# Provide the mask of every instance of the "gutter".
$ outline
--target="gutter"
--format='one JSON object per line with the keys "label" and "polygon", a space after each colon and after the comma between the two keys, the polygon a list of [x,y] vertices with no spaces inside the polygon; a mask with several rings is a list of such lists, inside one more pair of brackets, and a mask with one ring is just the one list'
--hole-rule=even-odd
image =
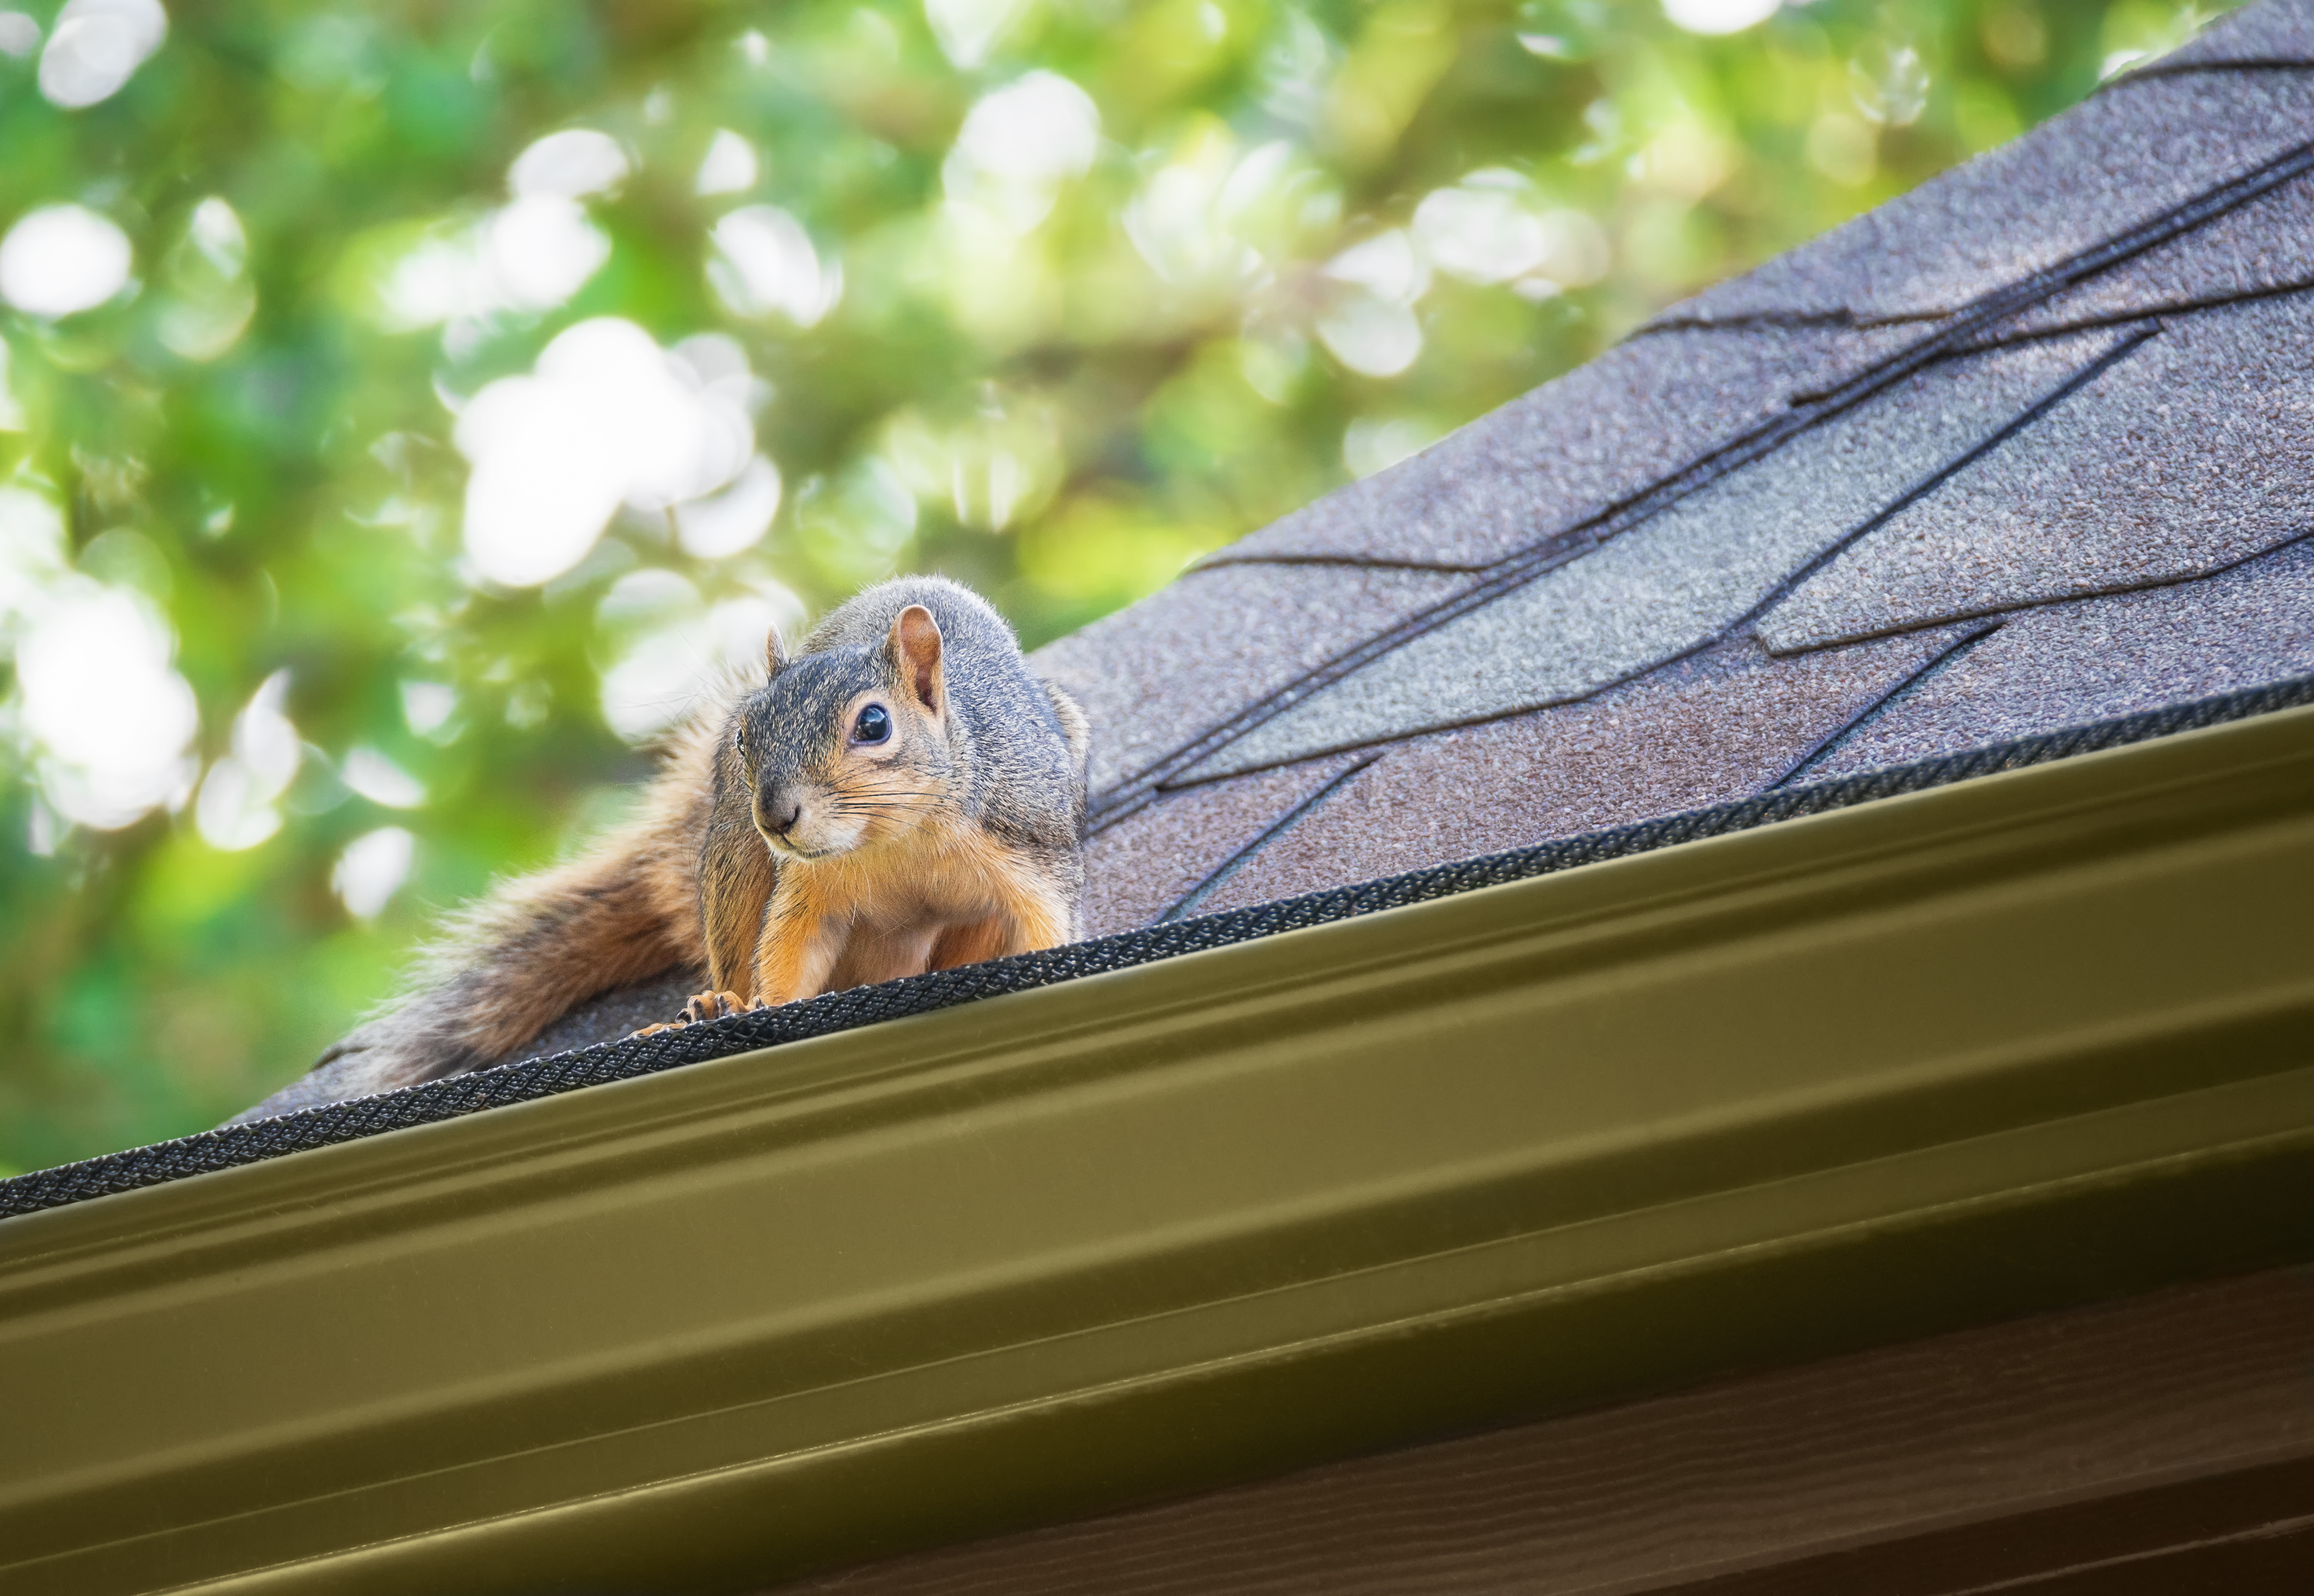
{"label": "gutter", "polygon": [[369,1138],[0,1221],[0,1592],[723,1590],[1267,1475],[1338,1457],[2314,1252],[2314,710],[2302,708]]}

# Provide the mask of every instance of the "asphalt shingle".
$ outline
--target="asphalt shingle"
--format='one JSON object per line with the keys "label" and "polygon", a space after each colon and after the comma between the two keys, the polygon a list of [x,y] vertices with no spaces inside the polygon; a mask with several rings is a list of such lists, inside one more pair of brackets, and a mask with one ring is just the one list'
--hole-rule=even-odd
{"label": "asphalt shingle", "polygon": [[1988,439],[2120,341],[2120,334],[2101,331],[1955,358],[1920,373],[1687,498],[1596,551],[1408,643],[1257,727],[1176,779],[1186,783],[1577,698],[1705,644],[1750,613],[1789,578],[1933,473]]}
{"label": "asphalt shingle", "polygon": [[1031,665],[1076,696],[1094,725],[1091,787],[1096,795],[1128,779],[1264,696],[1453,591],[1462,579],[1435,573],[1342,567],[1270,566],[1190,572],[1156,595],[1036,652]]}
{"label": "asphalt shingle", "polygon": [[1212,911],[1408,870],[1750,795],[1774,783],[1818,745],[1955,645],[1963,633],[1946,629],[1786,660],[1771,659],[1749,639],[1738,639],[1584,703],[1435,735],[1393,748],[1251,857],[1198,907]]}
{"label": "asphalt shingle", "polygon": [[1788,651],[2023,605],[2167,582],[2224,568],[2314,528],[2314,295],[2243,302],[2170,320],[2160,332],[2047,413],[1844,551],[1766,617],[1759,630],[1771,649]]}
{"label": "asphalt shingle", "polygon": [[1658,324],[1708,323],[1761,317],[1936,317],[2145,223],[2220,183],[2308,142],[2314,134],[2314,74],[2241,72],[2162,75],[2120,81],[2018,142],[1969,162],[1812,242],[1666,311]]}
{"label": "asphalt shingle", "polygon": [[2125,261],[1987,331],[1987,338],[2004,339],[2314,285],[2314,257],[2310,257],[2309,242],[2314,239],[2314,175],[2282,184],[2200,227]]}
{"label": "asphalt shingle", "polygon": [[1329,559],[1475,569],[1558,538],[1781,413],[1797,394],[1825,392],[1898,350],[1918,333],[1897,330],[1755,329],[1665,333],[1609,350],[1594,361],[1468,425],[1415,457],[1339,490],[1207,558],[1209,566],[1252,560]]}
{"label": "asphalt shingle", "polygon": [[539,1057],[618,1040],[645,1027],[676,1018],[690,996],[706,989],[706,971],[696,969],[677,972],[655,982],[608,993],[577,1007],[551,1026],[516,1056]]}
{"label": "asphalt shingle", "polygon": [[1082,926],[1089,938],[1130,930],[1154,922],[1270,826],[1355,763],[1356,756],[1337,756],[1204,785],[1187,791],[1167,794],[1094,834],[1086,848],[1087,886],[1082,907]]}
{"label": "asphalt shingle", "polygon": [[2053,606],[2018,616],[1905,689],[1806,766],[1800,780],[1827,779],[2314,673],[2314,542],[2301,542],[2221,575],[2173,586]]}

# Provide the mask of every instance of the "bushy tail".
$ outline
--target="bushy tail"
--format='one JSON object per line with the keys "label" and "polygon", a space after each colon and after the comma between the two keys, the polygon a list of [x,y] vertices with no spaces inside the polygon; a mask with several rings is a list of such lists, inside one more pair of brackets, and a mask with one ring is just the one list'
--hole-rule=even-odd
{"label": "bushy tail", "polygon": [[705,962],[698,905],[698,859],[709,813],[710,769],[729,706],[745,683],[730,683],[711,695],[673,744],[639,816],[568,863],[502,884],[453,921],[446,934],[422,955],[402,996],[325,1052],[312,1072],[228,1123],[255,1119],[464,1072],[508,1059],[576,1006],[597,995]]}

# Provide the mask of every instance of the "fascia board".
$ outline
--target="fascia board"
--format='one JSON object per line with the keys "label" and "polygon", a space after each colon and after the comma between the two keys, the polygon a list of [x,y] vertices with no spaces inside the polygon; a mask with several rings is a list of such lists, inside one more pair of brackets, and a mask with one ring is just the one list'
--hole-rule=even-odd
{"label": "fascia board", "polygon": [[2298,710],[0,1221],[0,1592],[714,1590],[1243,1478],[1356,1451],[2314,1251],[2314,711]]}

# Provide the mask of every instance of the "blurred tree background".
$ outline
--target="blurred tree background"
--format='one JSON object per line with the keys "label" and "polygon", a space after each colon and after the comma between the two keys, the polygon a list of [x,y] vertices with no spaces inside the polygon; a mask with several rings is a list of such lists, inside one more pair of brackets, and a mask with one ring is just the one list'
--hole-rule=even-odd
{"label": "blurred tree background", "polygon": [[645,746],[716,666],[894,570],[942,570],[989,592],[1034,647],[1164,584],[1191,559],[1588,359],[1647,314],[2011,137],[2206,20],[2164,0],[0,0],[0,1172],[199,1129],[285,1082],[375,1001],[437,912],[577,843],[647,768]]}

